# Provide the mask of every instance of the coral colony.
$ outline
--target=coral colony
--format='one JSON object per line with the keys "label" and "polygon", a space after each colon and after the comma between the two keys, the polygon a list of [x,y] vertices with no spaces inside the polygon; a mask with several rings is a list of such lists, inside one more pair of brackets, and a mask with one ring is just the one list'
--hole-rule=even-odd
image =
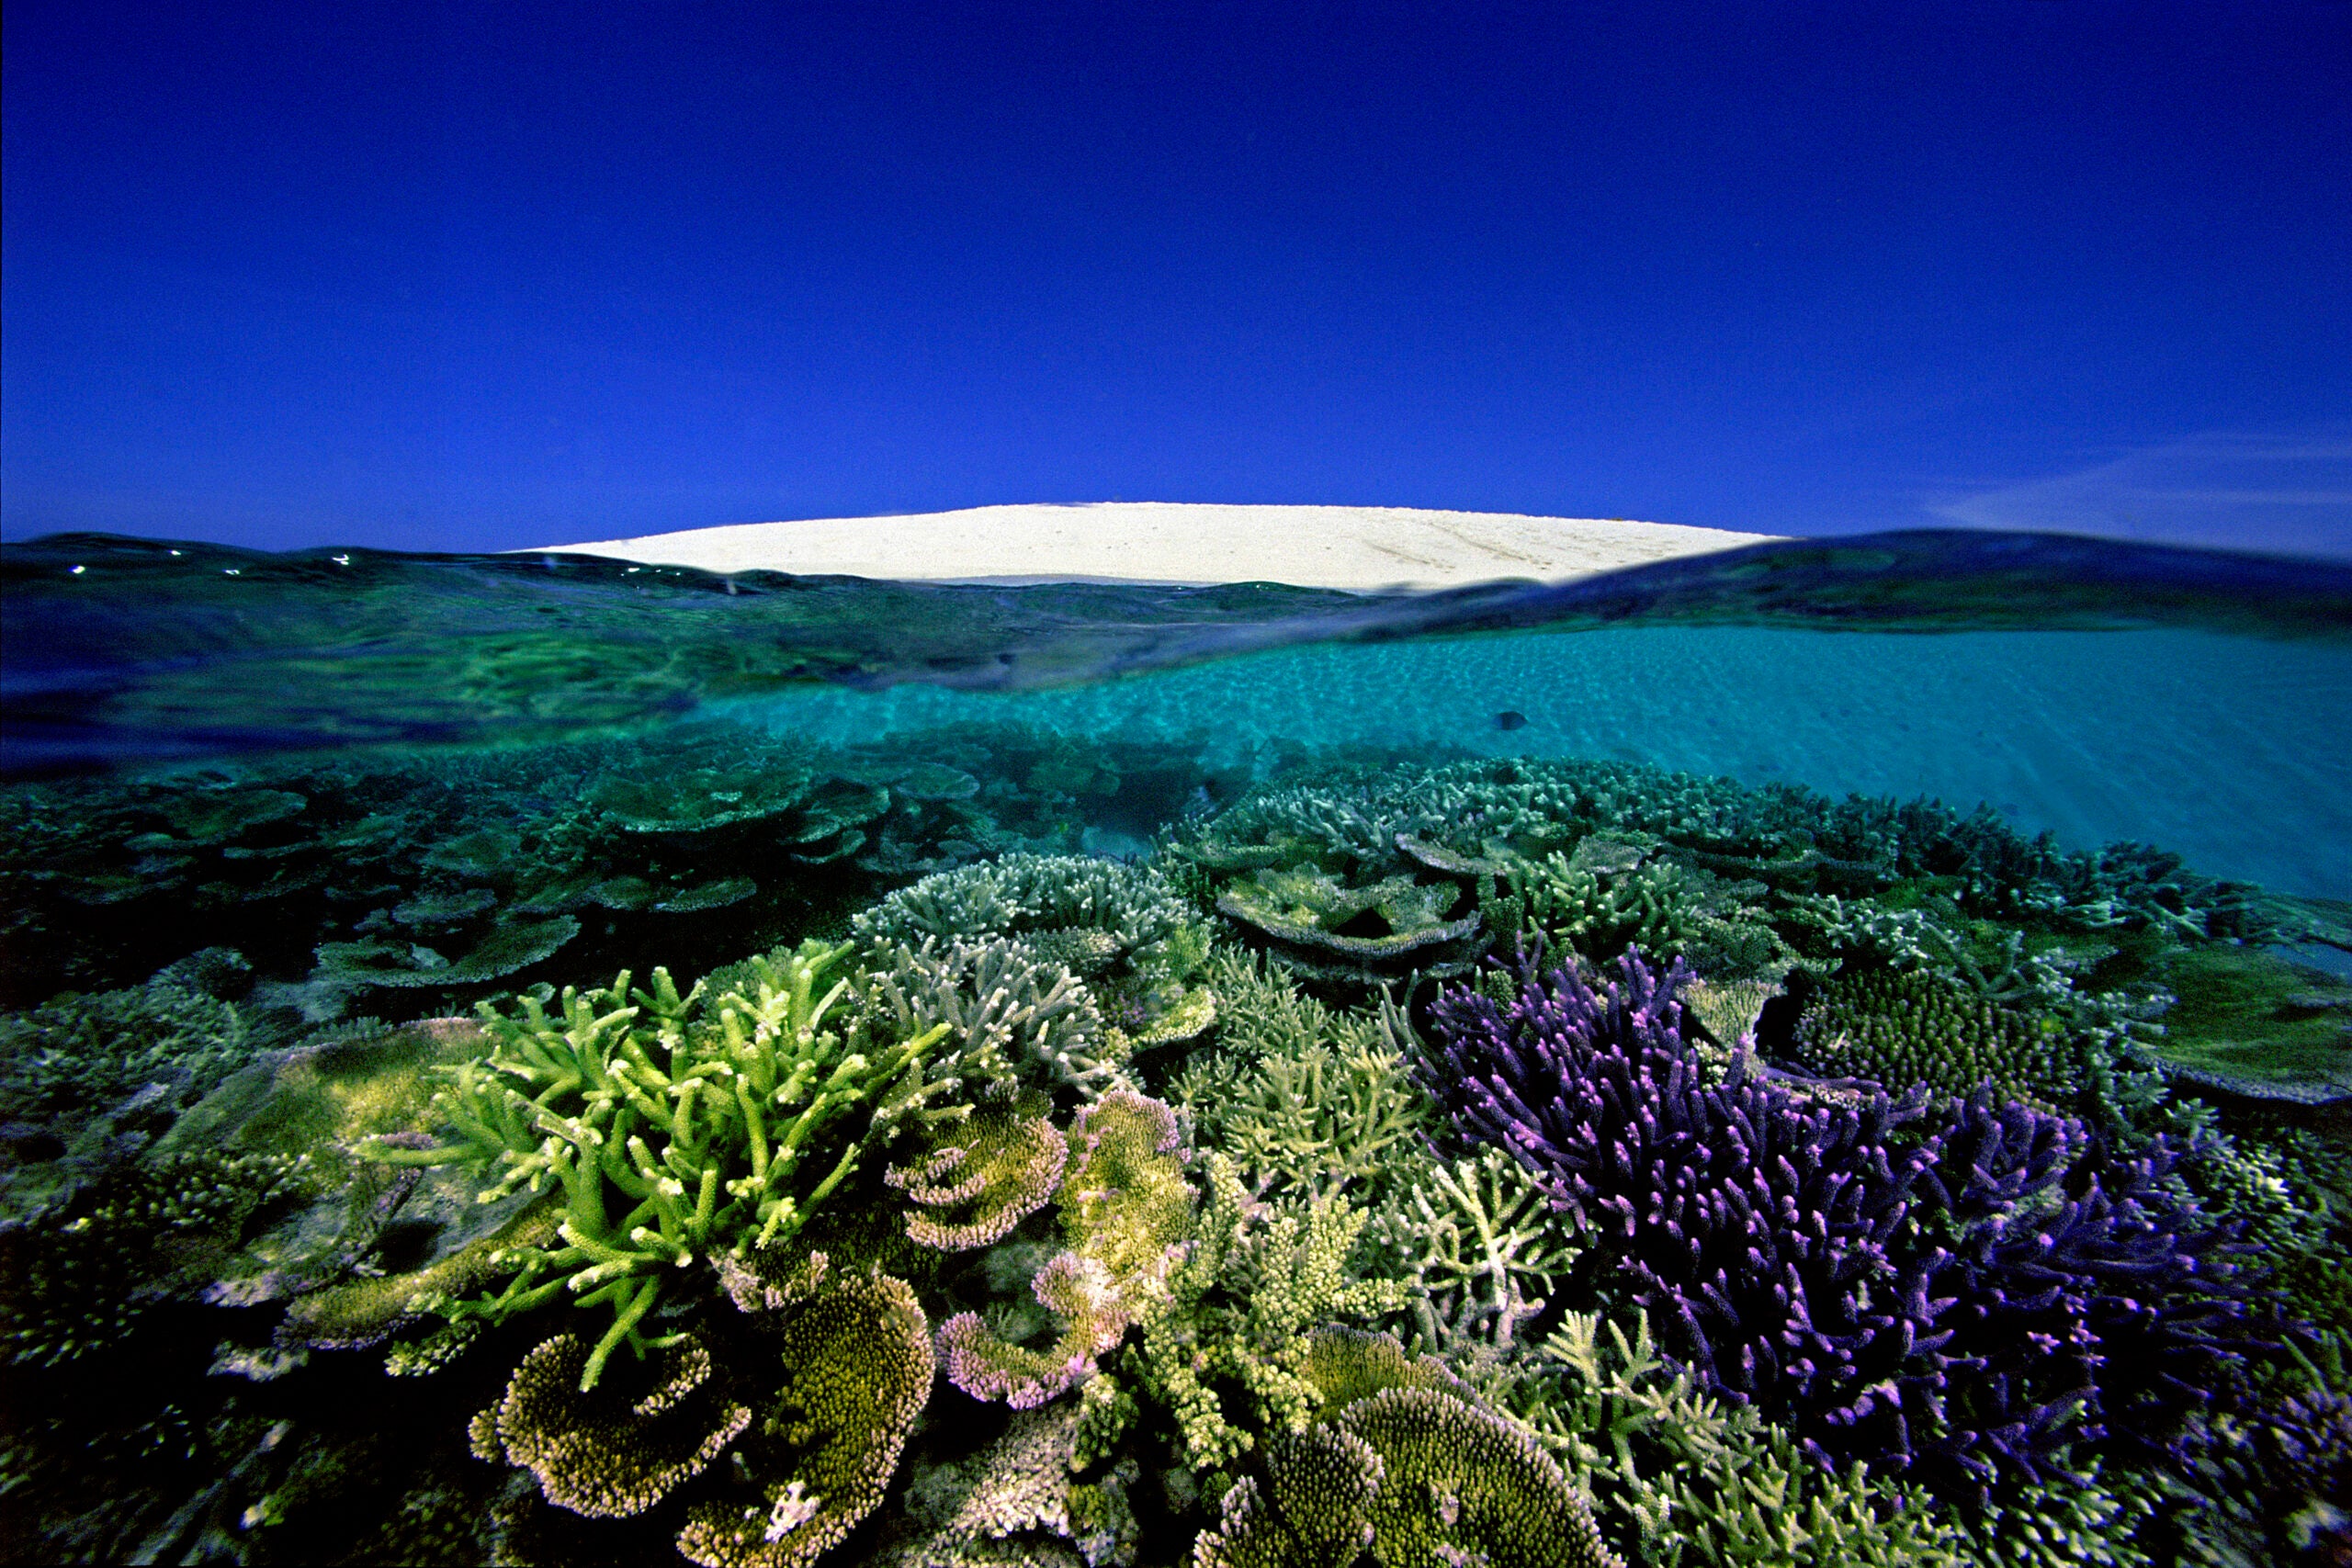
{"label": "coral colony", "polygon": [[2145,846],[2072,854],[1977,814],[1588,762],[1303,763],[1192,814],[1128,862],[1081,852],[1112,803],[1165,821],[1206,784],[1183,748],[1086,743],[999,725],[829,752],[719,729],[448,759],[431,778],[326,767],[16,789],[0,861],[12,1005],[0,1022],[0,1333],[7,1359],[6,1550],[22,1561],[983,1565],[1510,1565],[2324,1563],[2352,1557],[2352,1163],[2343,1140],[2352,987],[2298,963],[2293,944],[2352,945],[2339,910],[2202,877]]}

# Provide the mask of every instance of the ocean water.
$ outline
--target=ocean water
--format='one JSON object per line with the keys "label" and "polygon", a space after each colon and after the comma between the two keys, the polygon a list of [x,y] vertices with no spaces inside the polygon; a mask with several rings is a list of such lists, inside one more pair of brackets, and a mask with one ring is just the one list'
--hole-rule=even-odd
{"label": "ocean water", "polygon": [[0,1551],[23,1562],[902,1563],[2340,1562],[2352,1547],[2352,568],[2034,536],[1912,534],[1768,547],[1577,582],[1370,597],[1284,587],[962,586],[704,574],[584,558],[293,555],[65,536],[0,552]]}

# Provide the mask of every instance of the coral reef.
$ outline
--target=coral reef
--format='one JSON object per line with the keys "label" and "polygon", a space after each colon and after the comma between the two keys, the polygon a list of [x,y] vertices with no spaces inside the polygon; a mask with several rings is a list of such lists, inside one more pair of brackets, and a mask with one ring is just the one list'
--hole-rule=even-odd
{"label": "coral reef", "polygon": [[12,1365],[51,1367],[113,1351],[146,1312],[175,1296],[187,1300],[215,1278],[259,1231],[315,1194],[316,1177],[308,1161],[299,1156],[207,1152],[168,1155],[114,1169],[23,1221],[0,1228],[0,1343]]}
{"label": "coral reef", "polygon": [[948,1252],[985,1247],[1003,1238],[1023,1219],[1046,1206],[1058,1188],[1069,1159],[1068,1144],[1038,1105],[978,1113],[967,1122],[937,1134],[929,1149],[915,1161],[885,1171],[883,1183],[901,1191],[920,1212],[907,1214],[908,1236],[921,1245]]}
{"label": "coral reef", "polygon": [[1349,1183],[1370,1201],[1384,1196],[1393,1184],[1419,1173],[1419,1145],[1430,1120],[1427,1098],[1412,1080],[1408,1063],[1381,1020],[1331,1010],[1258,959],[1227,951],[1211,959],[1207,979],[1220,999],[1221,1017],[1214,1050],[1196,1053],[1169,1085],[1170,1095],[1203,1142],[1219,1147],[1276,1191],[1291,1189],[1320,1191]]}
{"label": "coral reef", "polygon": [[1363,886],[1349,886],[1337,874],[1312,865],[1261,869],[1224,888],[1216,899],[1218,912],[1252,930],[1269,943],[1268,952],[1284,967],[1309,977],[1369,984],[1414,974],[1441,977],[1461,974],[1479,951],[1483,916],[1476,908],[1453,916],[1462,891],[1451,883],[1426,884],[1400,873]]}
{"label": "coral reef", "polygon": [[2257,948],[2202,944],[2168,952],[2154,972],[2179,999],[2165,1013],[2164,1032],[2152,1048],[2172,1077],[2249,1098],[2312,1104],[2352,1099],[2352,987],[2331,975]]}
{"label": "coral reef", "polygon": [[2352,942],[2343,909],[2199,877],[2143,846],[2071,854],[1989,814],[1695,778],[1617,762],[1356,761],[1251,783],[1246,744],[1067,739],[1002,725],[884,736],[834,750],[700,724],[631,739],[29,786],[4,797],[0,921],[11,1001],[85,987],[0,1021],[0,1446],[10,1560],[503,1562],[689,1560],[707,1568],[1450,1564],[1807,1565],[2330,1562],[2345,1554],[2352,1172],[2331,1089],[2347,987],[2269,942]]}
{"label": "coral reef", "polygon": [[1916,1472],[1941,1492],[1978,1495],[2003,1463],[2038,1480],[2078,1419],[2150,1443],[2202,1402],[2247,1328],[2222,1230],[2208,1224],[2163,1181],[2177,1157],[2160,1140],[2137,1157],[2098,1157],[2080,1125],[1979,1095],[1932,1108],[1869,1089],[1847,1103],[1820,1104],[1736,1073],[1713,1088],[1679,1032],[1679,967],[1659,975],[1629,954],[1604,993],[1565,968],[1525,982],[1510,1008],[1464,987],[1436,1002],[1425,1080],[1464,1137],[1506,1149],[1537,1179],[1555,1205],[1598,1233],[1593,1248],[1706,1387],[1753,1404],[1824,1456]]}
{"label": "coral reef", "polygon": [[1329,1381],[1314,1401],[1323,1414],[1266,1440],[1261,1479],[1246,1475],[1225,1495],[1221,1528],[1200,1538],[1193,1558],[1199,1568],[1245,1568],[1291,1563],[1345,1568],[1365,1551],[1385,1568],[1475,1561],[1541,1568],[1623,1568],[1602,1541],[1588,1506],[1556,1463],[1521,1430],[1483,1407],[1438,1367],[1408,1362],[1390,1342],[1340,1332],[1314,1336],[1301,1364]]}

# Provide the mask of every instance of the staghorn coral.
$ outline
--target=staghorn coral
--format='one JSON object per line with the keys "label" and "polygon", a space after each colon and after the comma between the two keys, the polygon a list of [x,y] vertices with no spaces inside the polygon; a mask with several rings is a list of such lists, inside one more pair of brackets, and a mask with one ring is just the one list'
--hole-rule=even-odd
{"label": "staghorn coral", "polygon": [[141,986],[88,995],[64,994],[30,1011],[0,1018],[0,1119],[40,1118],[106,1110],[153,1084],[162,1086],[164,1098],[149,1111],[150,1119],[192,1101],[251,1059],[263,1043],[239,1008],[216,993],[247,973],[242,958],[226,949],[210,949],[160,972]]}
{"label": "staghorn coral", "polygon": [[1511,1371],[1500,1397],[1592,1500],[1604,1532],[1629,1560],[1644,1568],[1783,1564],[1816,1568],[1849,1563],[1886,1568],[1956,1568],[1965,1561],[1960,1538],[1917,1488],[1874,1478],[1859,1461],[1835,1471],[1798,1452],[1788,1432],[1763,1422],[1753,1409],[1697,1390],[1690,1371],[1668,1366],[1651,1337],[1646,1314],[1636,1314],[1634,1334],[1598,1314],[1572,1313]]}
{"label": "staghorn coral", "polygon": [[839,1543],[880,1504],[915,1421],[927,1402],[935,1371],[929,1324],[910,1287],[894,1276],[876,1274],[843,1277],[782,1314],[774,1343],[784,1380],[738,1444],[745,1472],[761,1488],[765,1506],[697,1503],[676,1540],[679,1552],[703,1568],[802,1568]]}
{"label": "staghorn coral", "polygon": [[[1825,1455],[1917,1472],[1941,1492],[1977,1495],[2003,1463],[2038,1479],[2079,1416],[2153,1442],[2229,1360],[2246,1323],[2221,1232],[2169,1196],[2163,1180],[2176,1156],[2160,1142],[2135,1158],[2086,1158],[2082,1126],[1980,1095],[1933,1110],[1864,1092],[1849,1104],[1810,1104],[1773,1083],[1733,1076],[1712,1089],[1679,1032],[1679,968],[1659,976],[1630,954],[1604,994],[1565,969],[1527,984],[1509,1009],[1464,988],[1440,997],[1425,1078],[1465,1136],[1506,1148],[1540,1180],[1554,1204],[1597,1228],[1612,1273],[1657,1320],[1704,1385],[1751,1402]],[[1944,1244],[1929,1246],[1917,1226],[1933,1216]]]}
{"label": "staghorn coral", "polygon": [[614,1349],[645,1343],[638,1326],[657,1302],[664,1277],[697,1259],[789,1240],[860,1164],[904,1124],[936,1122],[947,1114],[926,1108],[940,1088],[922,1082],[922,1058],[947,1032],[944,1024],[908,1039],[844,1037],[825,1024],[849,983],[819,987],[849,950],[811,942],[737,965],[681,997],[665,970],[654,971],[652,990],[631,990],[626,972],[611,987],[584,994],[567,988],[559,1017],[525,997],[515,1017],[481,1008],[492,1047],[483,1061],[458,1063],[435,1102],[459,1134],[458,1143],[420,1151],[375,1147],[374,1157],[401,1165],[468,1163],[492,1178],[481,1201],[555,1184],[565,1197],[557,1247],[507,1248],[512,1278],[498,1294],[447,1303],[450,1315],[502,1321],[569,1292],[580,1307],[608,1305],[612,1321],[582,1369],[582,1390],[594,1386]]}
{"label": "staghorn coral", "polygon": [[2154,1560],[2138,1539],[2155,1511],[2154,1488],[2143,1482],[2109,1476],[2101,1461],[2095,1457],[2067,1467],[2077,1472],[2074,1478],[2058,1484],[2027,1483],[1987,1498],[1982,1508],[1963,1520],[1969,1558],[1984,1568],[2063,1568],[2078,1563],[2100,1568],[2147,1568]]}
{"label": "staghorn coral", "polygon": [[707,1348],[690,1336],[681,1336],[647,1358],[641,1376],[612,1379],[584,1393],[579,1385],[591,1348],[576,1336],[561,1335],[542,1343],[523,1358],[498,1403],[476,1416],[469,1430],[476,1456],[531,1471],[548,1503],[592,1517],[613,1517],[642,1513],[705,1468],[750,1424],[751,1408],[728,1397]]}
{"label": "staghorn coral", "polygon": [[1170,1082],[1169,1093],[1203,1143],[1230,1155],[1241,1168],[1269,1179],[1271,1190],[1322,1190],[1352,1182],[1374,1201],[1419,1170],[1417,1145],[1430,1119],[1427,1098],[1414,1082],[1403,1054],[1378,1020],[1329,1010],[1257,958],[1226,952],[1212,960],[1209,976],[1223,1008],[1216,1050],[1195,1055]]}

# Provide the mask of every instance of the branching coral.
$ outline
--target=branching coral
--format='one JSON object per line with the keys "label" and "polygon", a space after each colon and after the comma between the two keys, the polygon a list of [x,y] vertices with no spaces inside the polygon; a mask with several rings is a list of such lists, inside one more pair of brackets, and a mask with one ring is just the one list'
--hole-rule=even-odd
{"label": "branching coral", "polygon": [[869,952],[888,955],[902,948],[921,948],[927,937],[952,949],[956,939],[1022,938],[1041,964],[1060,964],[1084,978],[1106,1015],[1109,1031],[1102,1039],[1102,1053],[1115,1063],[1127,1053],[1193,1038],[1215,1021],[1215,996],[1191,981],[1207,953],[1207,931],[1171,884],[1149,868],[1080,856],[1011,854],[991,863],[935,874],[889,895],[853,919],[853,934]]}
{"label": "branching coral", "polygon": [[424,1151],[379,1148],[376,1157],[395,1163],[475,1162],[493,1178],[484,1201],[553,1183],[565,1194],[558,1247],[511,1248],[513,1276],[500,1294],[450,1304],[452,1314],[503,1320],[570,1292],[580,1306],[608,1305],[612,1323],[584,1360],[581,1385],[591,1388],[619,1345],[645,1346],[639,1326],[657,1302],[665,1275],[719,1252],[788,1240],[873,1149],[880,1149],[901,1125],[943,1118],[926,1106],[941,1086],[923,1082],[922,1057],[947,1032],[944,1023],[910,1038],[865,1041],[825,1027],[848,982],[819,987],[849,950],[811,942],[745,963],[681,997],[665,971],[654,971],[652,990],[631,990],[626,973],[606,990],[565,993],[559,1016],[526,997],[516,1017],[481,1009],[492,1046],[482,1062],[458,1064],[438,1100],[460,1142]]}
{"label": "branching coral", "polygon": [[1475,1158],[1430,1165],[1424,1179],[1383,1207],[1374,1217],[1371,1232],[1386,1270],[1408,1284],[1410,1332],[1416,1346],[1469,1363],[1491,1362],[1521,1349],[1521,1330],[1544,1312],[1555,1280],[1566,1275],[1584,1249],[1569,1226],[1555,1222],[1534,1179],[1499,1150],[1488,1149]]}
{"label": "branching coral", "polygon": [[1669,1368],[1651,1338],[1646,1314],[1637,1314],[1634,1334],[1595,1314],[1569,1313],[1554,1334],[1516,1367],[1505,1400],[1594,1502],[1605,1530],[1633,1561],[1648,1568],[1781,1564],[1820,1568],[1852,1563],[1887,1568],[1962,1563],[1961,1540],[1916,1489],[1873,1478],[1859,1461],[1835,1472],[1799,1453],[1787,1432],[1762,1422],[1753,1409],[1697,1390],[1689,1371]]}
{"label": "branching coral", "polygon": [[[1336,1194],[1269,1202],[1249,1190],[1229,1160],[1213,1152],[1204,1159],[1208,1190],[1192,1248],[1168,1277],[1165,1295],[1147,1313],[1136,1367],[1141,1387],[1172,1415],[1187,1461],[1200,1470],[1219,1470],[1253,1448],[1252,1429],[1303,1431],[1322,1401],[1303,1372],[1310,1348],[1306,1330],[1332,1320],[1374,1318],[1401,1307],[1405,1291],[1397,1281],[1352,1278],[1351,1261],[1368,1215]],[[1233,1392],[1241,1394],[1242,1409],[1229,1410],[1227,1400]]]}
{"label": "branching coral", "polygon": [[1291,1187],[1317,1191],[1349,1182],[1375,1198],[1419,1168],[1417,1145],[1429,1118],[1428,1099],[1412,1080],[1404,1055],[1377,1021],[1357,1013],[1335,1013],[1251,957],[1227,953],[1211,961],[1210,980],[1225,1008],[1216,1051],[1194,1055],[1170,1086],[1171,1098],[1188,1117],[1201,1142],[1228,1154],[1246,1170],[1269,1178],[1276,1190]]}
{"label": "branching coral", "polygon": [[[2197,1397],[2197,1376],[2227,1360],[2244,1319],[2215,1232],[2165,1196],[2160,1179],[2173,1156],[2159,1145],[2136,1161],[2083,1161],[2084,1130],[2017,1104],[1995,1108],[1982,1096],[1928,1112],[1873,1091],[1826,1106],[1736,1073],[1712,1089],[1679,1032],[1679,969],[1660,976],[1630,954],[1604,993],[1566,970],[1526,985],[1510,1009],[1464,988],[1439,998],[1426,1079],[1465,1135],[1506,1148],[1540,1180],[1554,1203],[1596,1228],[1617,1273],[1705,1385],[1752,1402],[1824,1453],[1894,1470],[1916,1465],[1940,1490],[1979,1490],[2005,1461],[2038,1477],[2086,1403],[2111,1427],[2153,1435]],[[1932,1214],[1948,1239],[1931,1247],[1917,1226]]]}
{"label": "branching coral", "polygon": [[1126,1083],[1126,1042],[1107,1024],[1090,988],[1063,964],[1040,960],[1024,941],[1003,938],[940,941],[926,935],[916,947],[899,946],[876,955],[872,965],[857,982],[862,1016],[887,1021],[888,1029],[910,1038],[943,1026],[947,1032],[928,1075],[960,1098],[986,1104],[1009,1100],[1024,1084],[1069,1089],[1089,1099]]}
{"label": "branching coral", "polygon": [[208,1152],[160,1156],[113,1170],[28,1220],[0,1228],[0,1344],[14,1365],[52,1367],[116,1348],[145,1312],[160,1302],[214,1280],[229,1258],[263,1225],[314,1194],[315,1177],[309,1161],[296,1156]]}
{"label": "branching coral", "polygon": [[[193,982],[187,964],[170,966],[142,986],[89,995],[65,995],[27,1013],[0,1017],[0,1118],[53,1117],[63,1111],[103,1110],[153,1083],[164,1085],[171,1109],[196,1098],[250,1059],[260,1043],[238,1009]],[[212,949],[225,964],[242,967],[242,959]]]}

